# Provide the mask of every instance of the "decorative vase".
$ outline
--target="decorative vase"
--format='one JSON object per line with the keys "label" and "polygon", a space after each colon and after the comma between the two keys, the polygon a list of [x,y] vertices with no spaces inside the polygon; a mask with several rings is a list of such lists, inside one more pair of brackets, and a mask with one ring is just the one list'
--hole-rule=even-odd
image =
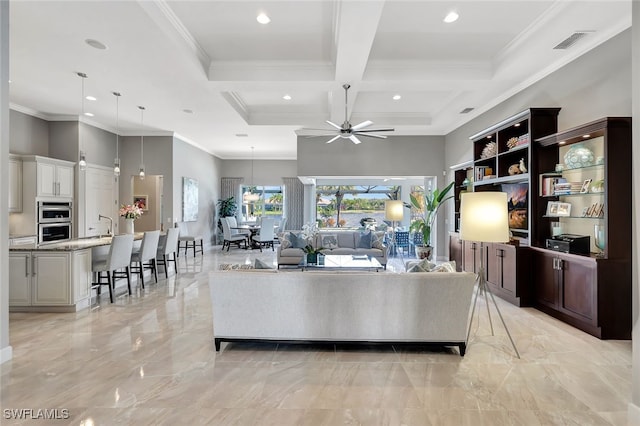
{"label": "decorative vase", "polygon": [[134,223],[135,219],[129,218],[127,219],[125,219],[125,233],[128,234],[134,234]]}
{"label": "decorative vase", "polygon": [[602,224],[597,224],[594,226],[595,246],[601,251],[598,253],[598,257],[604,257],[604,252],[606,245],[605,226]]}
{"label": "decorative vase", "polygon": [[306,256],[306,260],[307,264],[317,264],[318,256],[318,254],[316,253],[307,253]]}
{"label": "decorative vase", "polygon": [[567,151],[564,156],[564,162],[567,169],[575,169],[579,168],[588,167],[594,165],[595,158],[593,152],[587,147],[581,143],[577,143],[572,145]]}
{"label": "decorative vase", "polygon": [[426,259],[431,260],[432,256],[433,247],[431,246],[424,246],[416,245],[415,248],[416,253],[416,257],[420,259]]}

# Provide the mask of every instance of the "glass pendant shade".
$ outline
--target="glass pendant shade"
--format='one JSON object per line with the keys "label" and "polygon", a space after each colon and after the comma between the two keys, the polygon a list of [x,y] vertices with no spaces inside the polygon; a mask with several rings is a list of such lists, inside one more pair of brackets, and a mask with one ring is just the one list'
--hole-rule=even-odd
{"label": "glass pendant shade", "polygon": [[120,167],[119,148],[119,98],[122,94],[118,92],[111,92],[116,98],[116,155],[114,159],[114,165],[113,170],[114,176],[119,176],[121,171]]}
{"label": "glass pendant shade", "polygon": [[81,171],[87,170],[86,169],[87,164],[86,161],[86,157],[84,151],[80,151],[79,160],[78,164]]}
{"label": "glass pendant shade", "polygon": [[140,166],[139,173],[139,177],[142,181],[145,177],[145,168],[144,164],[142,164]]}
{"label": "glass pendant shade", "polygon": [[[141,161],[139,171],[139,177],[142,181],[145,177],[144,153],[144,137],[145,136],[141,135]],[[143,123],[145,107],[143,106],[138,106],[141,112],[141,128],[143,128]]]}
{"label": "glass pendant shade", "polygon": [[[80,136],[79,141],[79,157],[78,166],[80,171],[85,171],[87,166],[86,155],[83,149],[82,144],[82,139]],[[84,106],[85,95],[84,84],[86,78],[88,77],[86,73],[79,72],[75,74],[81,78],[82,85],[81,86],[81,115],[83,116],[85,115]],[[78,126],[80,126],[80,118],[78,121]]]}
{"label": "glass pendant shade", "polygon": [[120,160],[119,158],[115,158],[114,161],[114,167],[113,169],[115,177],[120,175]]}

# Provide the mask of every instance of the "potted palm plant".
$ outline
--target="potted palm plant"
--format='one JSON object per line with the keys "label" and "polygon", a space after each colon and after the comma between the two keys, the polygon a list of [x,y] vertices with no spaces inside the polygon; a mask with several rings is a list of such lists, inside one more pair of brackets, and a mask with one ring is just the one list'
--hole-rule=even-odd
{"label": "potted palm plant", "polygon": [[421,212],[421,216],[413,221],[410,226],[410,231],[421,233],[423,245],[416,245],[416,256],[421,259],[431,259],[433,248],[431,244],[431,231],[434,223],[437,217],[437,213],[440,207],[444,202],[453,197],[452,195],[448,196],[447,195],[455,183],[452,182],[441,190],[437,189],[425,193],[423,197],[417,196],[410,194],[411,203],[413,207]]}

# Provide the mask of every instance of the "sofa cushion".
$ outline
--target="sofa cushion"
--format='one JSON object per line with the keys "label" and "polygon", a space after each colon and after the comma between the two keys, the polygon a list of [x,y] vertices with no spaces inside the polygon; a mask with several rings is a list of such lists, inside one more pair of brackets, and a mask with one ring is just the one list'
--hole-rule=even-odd
{"label": "sofa cushion", "polygon": [[280,250],[280,256],[283,257],[299,257],[303,256],[304,253],[302,249],[290,247],[290,248]]}
{"label": "sofa cushion", "polygon": [[383,250],[386,248],[384,244],[384,238],[385,232],[383,231],[379,231],[377,232],[373,232],[372,235],[371,247],[374,248],[378,249]]}
{"label": "sofa cushion", "polygon": [[372,246],[372,238],[373,234],[370,232],[364,232],[359,234],[357,243],[356,248],[366,249],[370,249]]}
{"label": "sofa cushion", "polygon": [[408,274],[409,273],[420,272],[427,272],[426,270],[421,267],[418,263],[415,263],[407,269]]}
{"label": "sofa cushion", "polygon": [[277,234],[279,239],[281,248],[284,249],[291,247],[291,242],[288,237],[289,235],[288,236],[289,233],[282,232]]}
{"label": "sofa cushion", "polygon": [[431,272],[456,272],[456,268],[455,261],[450,261],[448,262],[444,262],[435,266],[435,267],[431,269]]}
{"label": "sofa cushion", "polygon": [[338,247],[338,238],[336,234],[321,234],[320,247],[328,249],[334,249]]}
{"label": "sofa cushion", "polygon": [[357,253],[357,250],[353,248],[345,247],[339,247],[335,249],[326,250],[322,250],[323,254],[334,255],[352,255]]}
{"label": "sofa cushion", "polygon": [[296,248],[303,248],[307,246],[308,244],[307,240],[303,237],[299,235],[297,235],[290,231],[289,236],[289,240],[291,243],[291,247]]}

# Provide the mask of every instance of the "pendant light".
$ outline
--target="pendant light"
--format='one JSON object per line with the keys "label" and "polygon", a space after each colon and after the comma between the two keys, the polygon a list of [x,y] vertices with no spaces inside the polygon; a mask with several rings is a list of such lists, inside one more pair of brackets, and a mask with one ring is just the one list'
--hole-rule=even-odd
{"label": "pendant light", "polygon": [[[141,138],[141,159],[139,171],[139,176],[142,181],[145,177],[145,169],[143,153],[144,140],[144,136],[142,133]],[[138,106],[138,107],[141,111],[141,130],[143,127],[143,118],[145,107],[143,106]]]}
{"label": "pendant light", "polygon": [[116,155],[114,161],[114,166],[113,171],[115,176],[120,176],[120,169],[119,146],[119,97],[122,95],[118,92],[112,92],[116,99]]}
{"label": "pendant light", "polygon": [[254,181],[254,148],[252,145],[251,150],[252,150],[251,155],[251,179],[250,186],[243,195],[243,200],[247,203],[255,202],[259,200],[260,195],[252,192]]}
{"label": "pendant light", "polygon": [[[80,136],[80,129],[78,129],[79,141],[79,159],[78,164],[80,171],[85,171],[87,166],[85,153],[82,148],[82,139]],[[84,108],[84,102],[85,98],[84,91],[84,82],[87,77],[86,73],[78,72],[77,74],[81,79],[82,84],[81,95],[82,102],[81,105],[82,113],[83,117],[85,113]],[[80,119],[77,124],[80,125]]]}

